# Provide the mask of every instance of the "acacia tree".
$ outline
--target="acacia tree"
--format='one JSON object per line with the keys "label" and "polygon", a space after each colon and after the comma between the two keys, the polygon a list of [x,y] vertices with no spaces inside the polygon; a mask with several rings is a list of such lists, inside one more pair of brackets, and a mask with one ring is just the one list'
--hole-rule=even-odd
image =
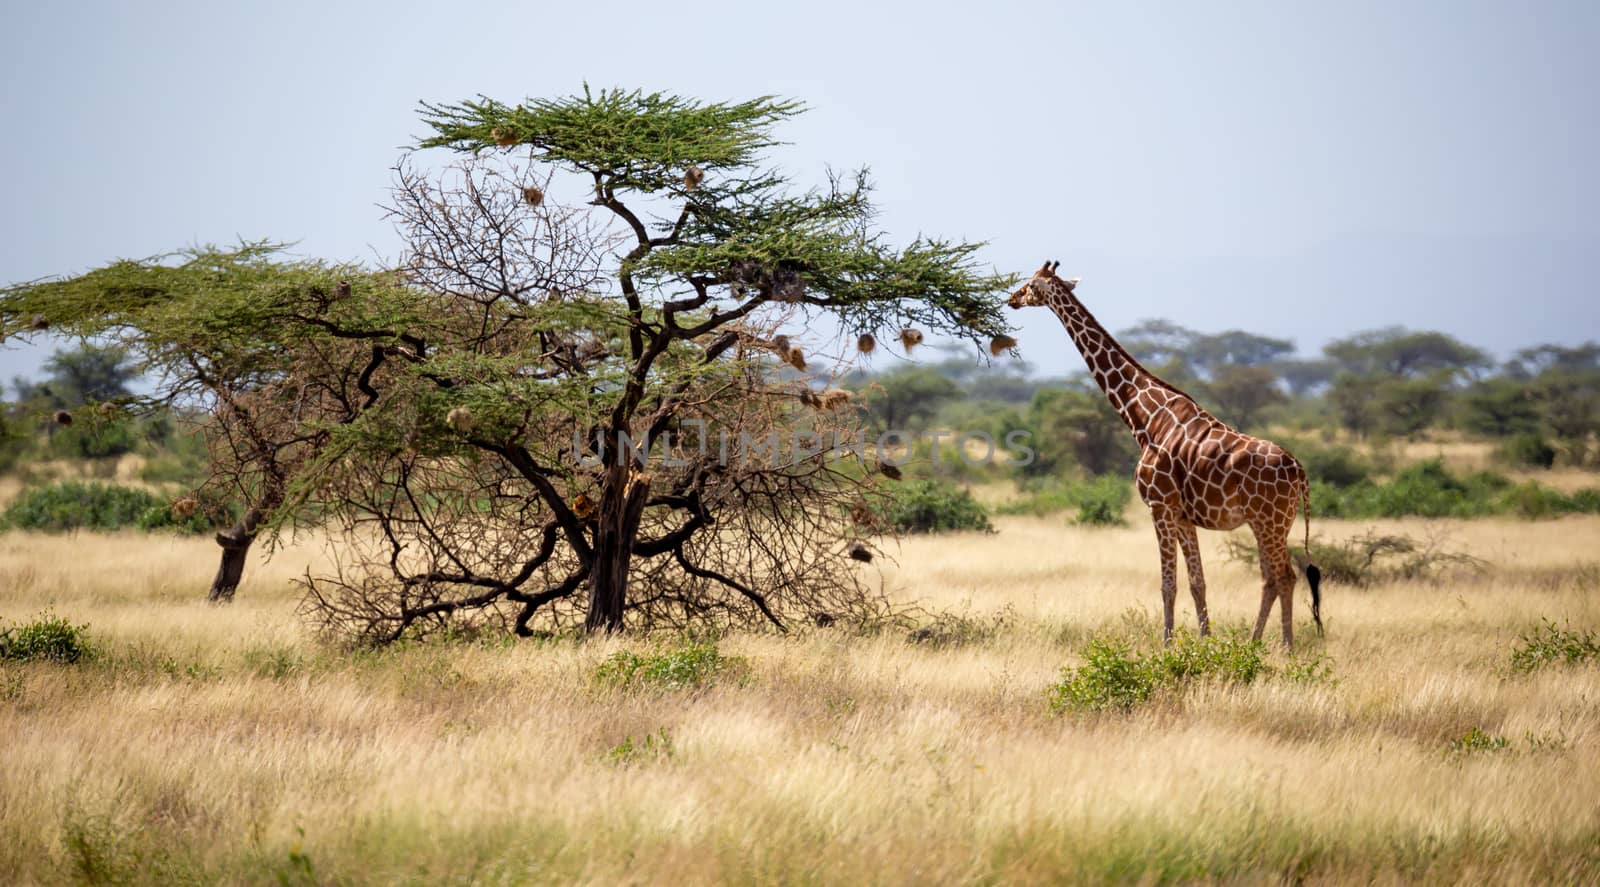
{"label": "acacia tree", "polygon": [[0,327],[8,337],[34,335],[45,330],[80,338],[115,341],[155,383],[154,393],[136,396],[119,387],[92,391],[88,418],[104,415],[106,406],[131,412],[165,410],[199,418],[210,450],[210,477],[201,488],[173,503],[180,512],[203,507],[218,527],[219,564],[207,596],[218,603],[231,600],[241,580],[249,551],[263,528],[282,526],[295,516],[284,507],[292,479],[329,443],[331,428],[349,422],[377,400],[370,380],[380,364],[403,344],[397,336],[340,337],[340,329],[373,330],[397,315],[420,316],[405,307],[416,298],[394,274],[373,272],[354,266],[285,258],[280,246],[261,242],[230,250],[196,249],[139,260],[121,260],[76,277],[14,285],[0,292]]}
{"label": "acacia tree", "polygon": [[[794,428],[805,390],[785,389],[775,363],[808,368],[798,334],[805,323],[826,312],[857,336],[880,336],[913,327],[980,339],[1005,334],[999,298],[1010,280],[975,268],[976,245],[923,238],[897,250],[873,231],[869,181],[860,173],[803,193],[761,161],[775,125],[801,111],[796,103],[766,98],[734,103],[703,103],[671,95],[587,90],[580,96],[506,104],[487,99],[422,107],[433,134],[420,147],[525,157],[536,181],[496,192],[543,205],[542,176],[553,192],[579,179],[590,207],[612,223],[624,242],[601,287],[586,295],[517,286],[517,262],[502,260],[497,210],[485,187],[468,186],[458,201],[402,182],[396,213],[412,233],[414,284],[431,268],[429,287],[457,305],[467,303],[479,334],[436,359],[449,365],[429,369],[430,397],[417,396],[419,430],[451,428],[429,439],[449,446],[444,463],[487,465],[464,489],[511,481],[526,488],[538,539],[514,576],[554,569],[517,615],[520,629],[538,607],[587,587],[586,628],[619,630],[627,610],[665,595],[689,613],[710,608],[737,613],[740,600],[767,619],[780,622],[774,603],[843,591],[849,507],[862,496],[829,453],[757,457],[743,441],[770,440],[774,427]],[[431,562],[448,565],[399,578],[401,588],[429,590],[477,575],[443,533],[423,528]],[[641,465],[628,442],[649,443],[676,432],[672,459]],[[447,596],[418,607],[403,602],[401,622],[461,608],[463,600]],[[482,499],[467,494],[458,500],[464,513]],[[576,437],[584,460],[565,458]],[[797,325],[789,334],[775,332],[786,317]]]}
{"label": "acacia tree", "polygon": [[[976,245],[923,238],[893,249],[871,227],[870,185],[862,173],[804,192],[761,163],[774,126],[801,110],[791,101],[704,103],[663,94],[586,90],[583,95],[510,106],[488,99],[422,108],[433,134],[419,148],[450,147],[468,156],[436,174],[401,163],[390,210],[409,246],[394,273],[368,272],[353,285],[297,277],[256,300],[240,285],[215,306],[189,295],[205,287],[195,275],[177,287],[122,283],[114,301],[81,291],[73,311],[48,308],[89,333],[130,329],[163,368],[190,367],[168,385],[206,391],[218,441],[250,441],[231,462],[273,494],[248,535],[314,512],[338,532],[341,561],[331,573],[305,579],[307,612],[327,626],[380,642],[468,617],[523,632],[580,622],[590,630],[686,621],[770,622],[860,614],[880,604],[850,568],[869,553],[860,540],[877,476],[853,460],[835,458],[822,441],[853,440],[858,415],[796,373],[820,369],[803,329],[822,314],[852,339],[927,330],[980,340],[1004,335],[1000,296],[1011,280],[976,268]],[[8,290],[1,315],[14,330],[51,300],[38,285]],[[192,359],[211,348],[206,335],[222,338],[230,361]],[[123,271],[130,277],[171,275],[171,267],[150,262]],[[294,458],[263,460],[264,454],[286,439]]]}

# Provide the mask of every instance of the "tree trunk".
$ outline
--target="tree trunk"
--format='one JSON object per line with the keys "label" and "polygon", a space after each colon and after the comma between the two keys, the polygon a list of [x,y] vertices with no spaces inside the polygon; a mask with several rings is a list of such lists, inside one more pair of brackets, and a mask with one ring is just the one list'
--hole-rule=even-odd
{"label": "tree trunk", "polygon": [[219,568],[208,593],[208,600],[214,603],[229,603],[242,579],[242,575],[249,551],[256,536],[256,531],[264,513],[258,508],[251,508],[235,526],[224,532],[216,533],[215,540],[222,550]]}
{"label": "tree trunk", "polygon": [[594,560],[591,569],[589,606],[585,624],[586,631],[592,632],[603,629],[609,633],[622,630],[627,600],[627,583],[632,553],[644,506],[649,494],[650,478],[645,474],[631,474],[626,464],[609,468],[598,511],[594,547]]}

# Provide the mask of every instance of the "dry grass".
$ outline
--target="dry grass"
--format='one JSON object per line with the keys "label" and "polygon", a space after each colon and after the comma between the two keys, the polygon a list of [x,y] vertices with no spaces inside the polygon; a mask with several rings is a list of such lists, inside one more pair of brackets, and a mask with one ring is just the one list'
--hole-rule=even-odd
{"label": "dry grass", "polygon": [[[1276,677],[1241,689],[1208,686],[1129,714],[1051,717],[1043,693],[1096,630],[1153,637],[1159,613],[1153,533],[1141,518],[1125,529],[1078,530],[1058,519],[1000,518],[998,535],[910,539],[883,578],[930,610],[955,612],[989,629],[947,646],[908,643],[902,631],[864,638],[825,629],[791,638],[749,634],[721,639],[721,651],[748,662],[742,676],[695,690],[617,690],[595,683],[593,669],[617,649],[646,649],[647,641],[461,643],[350,654],[319,646],[300,629],[288,581],[318,550],[293,548],[255,569],[231,608],[201,602],[215,560],[209,542],[152,537],[0,537],[0,615],[15,621],[45,609],[89,625],[101,654],[78,666],[0,664],[0,881],[299,883],[746,882],[859,883],[1161,881],[1578,882],[1600,879],[1600,669],[1593,665],[1513,677],[1505,666],[1519,633],[1542,618],[1600,627],[1592,559],[1600,518],[1449,523],[1455,544],[1497,565],[1489,576],[1458,588],[1409,585],[1327,591],[1328,637],[1320,643],[1303,624],[1307,652],[1328,658],[1334,679],[1302,684]],[[1220,556],[1220,536],[1204,535],[1214,617],[1225,626],[1242,626],[1256,609],[1257,579]],[[1510,741],[1502,750],[1451,751],[1472,727]],[[1368,526],[1319,524],[1331,536]]]}

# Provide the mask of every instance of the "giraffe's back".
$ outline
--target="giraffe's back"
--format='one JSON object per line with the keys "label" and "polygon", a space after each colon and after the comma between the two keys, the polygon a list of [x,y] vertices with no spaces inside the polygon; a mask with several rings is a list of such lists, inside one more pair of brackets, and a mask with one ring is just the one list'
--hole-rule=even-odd
{"label": "giraffe's back", "polygon": [[1187,520],[1201,528],[1230,531],[1246,524],[1286,531],[1296,517],[1308,483],[1303,466],[1286,450],[1273,442],[1245,435],[1214,419],[1202,433],[1186,435],[1175,447],[1175,460],[1180,467],[1182,508]]}

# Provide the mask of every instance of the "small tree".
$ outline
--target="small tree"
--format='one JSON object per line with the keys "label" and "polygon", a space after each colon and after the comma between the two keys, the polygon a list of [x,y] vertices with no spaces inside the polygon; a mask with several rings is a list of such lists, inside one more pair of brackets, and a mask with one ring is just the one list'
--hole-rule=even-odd
{"label": "small tree", "polygon": [[1278,385],[1276,373],[1264,366],[1231,364],[1218,367],[1205,389],[1220,416],[1240,428],[1251,428],[1259,419],[1263,411],[1272,406],[1285,402],[1287,397]]}
{"label": "small tree", "polygon": [[1120,415],[1099,392],[1087,389],[1081,379],[1077,386],[1069,388],[1043,388],[1037,392],[1029,410],[1029,424],[1033,433],[1031,442],[1039,456],[1025,471],[1035,475],[1051,474],[1069,466],[1076,466],[1086,473],[1095,476],[1112,473],[1131,473],[1140,453]]}
{"label": "small tree", "polygon": [[70,335],[116,339],[114,364],[124,376],[132,371],[122,355],[134,356],[158,388],[153,394],[135,398],[119,385],[78,386],[89,397],[113,397],[127,411],[200,417],[210,453],[210,478],[201,489],[173,504],[180,512],[204,508],[217,526],[220,563],[207,595],[214,601],[230,601],[241,580],[249,550],[264,526],[284,524],[295,516],[285,506],[292,480],[330,441],[333,428],[351,422],[377,399],[370,382],[378,367],[404,345],[396,334],[381,332],[381,324],[406,314],[411,295],[393,274],[375,274],[353,266],[283,259],[280,248],[263,242],[231,250],[195,249],[139,261],[119,261],[77,277],[12,286],[0,294],[0,320],[7,335],[25,337],[47,327]]}
{"label": "small tree", "polygon": [[1240,330],[1230,330],[1215,334],[1198,335],[1193,342],[1191,360],[1206,379],[1214,380],[1230,369],[1245,368],[1266,368],[1294,352],[1295,348],[1293,341],[1257,335]]}
{"label": "small tree", "polygon": [[1379,374],[1410,378],[1426,376],[1439,371],[1471,376],[1493,368],[1494,362],[1487,353],[1441,332],[1406,330],[1400,326],[1362,332],[1330,343],[1322,349],[1327,357],[1337,362],[1344,372],[1361,375]]}
{"label": "small tree", "polygon": [[1461,405],[1461,423],[1470,431],[1496,437],[1504,437],[1520,434],[1532,434],[1538,431],[1540,422],[1539,405],[1531,386],[1527,381],[1501,376],[1478,381],[1463,393]]}
{"label": "small tree", "polygon": [[1337,373],[1337,363],[1326,359],[1284,359],[1274,362],[1273,367],[1288,387],[1291,394],[1297,398],[1307,396],[1329,384]]}
{"label": "small tree", "polygon": [[932,368],[908,366],[874,378],[865,393],[870,419],[877,430],[921,428],[934,417],[942,406],[961,395],[961,388],[945,375]]}
{"label": "small tree", "polygon": [[88,343],[71,350],[57,350],[45,361],[46,385],[56,405],[69,408],[84,404],[110,401],[130,395],[129,385],[138,374],[126,348]]}
{"label": "small tree", "polygon": [[1412,435],[1439,419],[1460,385],[1494,366],[1488,354],[1441,332],[1409,331],[1398,326],[1359,333],[1330,343],[1323,348],[1326,357],[1340,368],[1327,395],[1345,427],[1361,435],[1374,431],[1396,435]]}

